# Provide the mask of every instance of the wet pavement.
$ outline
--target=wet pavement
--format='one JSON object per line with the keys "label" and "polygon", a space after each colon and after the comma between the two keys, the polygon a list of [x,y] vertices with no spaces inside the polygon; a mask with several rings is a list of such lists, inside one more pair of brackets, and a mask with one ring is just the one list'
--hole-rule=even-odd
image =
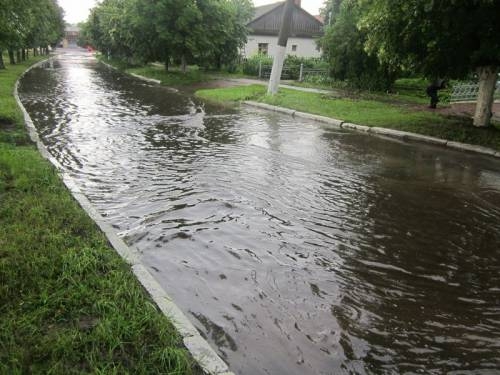
{"label": "wet pavement", "polygon": [[66,52],[45,66],[31,70],[21,82],[20,96],[48,148],[127,243],[139,249],[146,265],[236,374],[384,374],[409,373],[492,374],[500,372],[500,166],[498,160],[456,152],[437,147],[385,139],[326,126],[252,108],[218,108],[195,99],[189,94],[145,83],[99,64],[90,55],[75,50]]}

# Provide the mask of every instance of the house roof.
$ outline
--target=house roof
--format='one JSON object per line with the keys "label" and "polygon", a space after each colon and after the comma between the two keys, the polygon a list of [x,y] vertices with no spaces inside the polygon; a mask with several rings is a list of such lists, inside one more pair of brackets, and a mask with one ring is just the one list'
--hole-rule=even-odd
{"label": "house roof", "polygon": [[[251,30],[251,34],[258,35],[278,35],[281,26],[283,9],[285,1],[275,3],[254,8],[254,16],[247,26]],[[294,4],[294,7],[292,21],[291,36],[299,37],[314,38],[323,35],[323,23],[310,14],[299,6]]]}
{"label": "house roof", "polygon": [[257,7],[254,8],[254,16],[250,22],[250,23],[254,21],[267,13],[268,13],[277,7],[283,4],[283,2],[278,2],[276,3],[270,4]]}

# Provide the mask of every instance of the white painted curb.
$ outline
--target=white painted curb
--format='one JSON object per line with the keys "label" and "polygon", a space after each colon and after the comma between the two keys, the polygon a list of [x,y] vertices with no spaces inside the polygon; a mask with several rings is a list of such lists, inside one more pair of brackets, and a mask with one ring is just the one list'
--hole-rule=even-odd
{"label": "white painted curb", "polygon": [[[133,73],[128,73],[122,72],[122,73],[131,75],[132,76],[139,79],[150,83],[161,84],[161,81],[159,80],[154,79],[146,77]],[[118,69],[110,64],[98,59],[96,60],[109,68],[114,70],[118,70]]]}
{"label": "white painted curb", "polygon": [[161,81],[159,80],[154,79],[142,76],[134,73],[130,73],[132,76],[144,81],[157,84],[161,84]]}
{"label": "white painted curb", "polygon": [[124,241],[116,235],[111,225],[106,222],[79,188],[72,177],[64,171],[61,165],[48,151],[40,139],[30,116],[23,105],[18,94],[19,83],[23,76],[32,69],[48,61],[43,60],[30,67],[20,76],[15,85],[13,94],[24,116],[24,120],[31,139],[36,145],[43,157],[51,162],[58,171],[64,183],[80,205],[96,223],[106,236],[108,240],[117,253],[130,265],[133,272],[141,284],[147,291],[160,310],[173,324],[182,337],[185,346],[205,373],[211,375],[234,375],[229,369],[227,365],[217,354],[200,334],[187,317],[174,302],[154,278],[147,268],[140,262],[140,255],[137,250],[126,245]]}
{"label": "white painted curb", "polygon": [[302,118],[329,124],[338,127],[355,130],[372,134],[410,141],[414,141],[436,145],[445,146],[457,150],[480,154],[500,158],[500,152],[486,147],[450,141],[445,139],[392,129],[376,127],[372,127],[345,122],[335,119],[323,116],[295,111],[290,109],[252,101],[243,101],[242,103],[246,105],[272,111],[291,115],[294,117]]}

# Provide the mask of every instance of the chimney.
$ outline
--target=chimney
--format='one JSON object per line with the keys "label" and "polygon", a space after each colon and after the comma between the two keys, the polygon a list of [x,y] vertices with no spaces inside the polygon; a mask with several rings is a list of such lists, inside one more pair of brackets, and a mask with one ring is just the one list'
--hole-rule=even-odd
{"label": "chimney", "polygon": [[294,0],[295,5],[299,7],[300,9],[301,7],[301,0]]}

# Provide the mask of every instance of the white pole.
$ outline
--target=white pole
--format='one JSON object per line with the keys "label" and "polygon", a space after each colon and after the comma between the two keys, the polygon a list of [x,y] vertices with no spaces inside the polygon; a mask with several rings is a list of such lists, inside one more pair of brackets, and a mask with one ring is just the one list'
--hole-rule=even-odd
{"label": "white pole", "polygon": [[284,7],[282,21],[279,34],[277,47],[268,87],[267,95],[275,95],[278,91],[281,75],[286,53],[286,47],[291,28],[293,12],[295,6],[294,4],[294,0],[286,0]]}

